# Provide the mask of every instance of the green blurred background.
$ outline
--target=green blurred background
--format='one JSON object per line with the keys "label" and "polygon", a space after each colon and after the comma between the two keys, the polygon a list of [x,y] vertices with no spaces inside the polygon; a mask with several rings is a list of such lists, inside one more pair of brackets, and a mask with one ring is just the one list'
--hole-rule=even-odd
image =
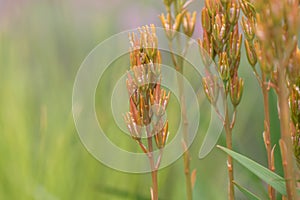
{"label": "green blurred background", "polygon": [[[150,199],[149,190],[151,183],[150,174],[128,174],[111,169],[100,163],[90,155],[81,143],[76,131],[72,116],[72,88],[76,73],[85,57],[99,43],[112,35],[121,31],[152,23],[159,26],[158,14],[164,11],[162,1],[113,0],[107,1],[61,0],[0,0],[0,162],[0,199],[30,199],[43,200],[78,199]],[[245,87],[243,99],[238,111],[236,126],[234,130],[234,149],[264,165],[267,163],[262,137],[263,125],[263,110],[261,93],[243,52],[240,74],[245,80]],[[216,149],[203,160],[198,160],[198,151],[206,130],[200,130],[191,148],[192,168],[197,168],[197,178],[196,189],[200,199],[227,199],[227,172],[225,154]],[[159,172],[160,199],[185,199],[185,183],[182,158]],[[102,80],[103,90],[97,92],[96,98],[99,120],[112,139],[117,142],[122,138],[122,145],[130,147],[136,144],[116,127],[110,115],[101,113],[101,107],[106,106],[108,102],[104,101],[101,95],[111,93],[115,80],[108,78]],[[265,198],[267,196],[265,184],[236,163],[236,181]],[[279,128],[276,110],[276,97],[271,93],[271,108],[272,138],[274,143],[278,143]],[[107,77],[122,75],[116,65],[108,71]],[[197,1],[189,9],[200,12],[203,2]],[[276,168],[281,175],[279,152],[276,148]],[[205,109],[201,113],[202,123],[207,123]],[[194,37],[200,36],[200,25],[198,24]],[[237,191],[237,199],[246,199],[243,195]],[[171,125],[171,135],[178,125]],[[223,135],[218,143],[224,145]],[[121,68],[126,71],[126,64]]]}

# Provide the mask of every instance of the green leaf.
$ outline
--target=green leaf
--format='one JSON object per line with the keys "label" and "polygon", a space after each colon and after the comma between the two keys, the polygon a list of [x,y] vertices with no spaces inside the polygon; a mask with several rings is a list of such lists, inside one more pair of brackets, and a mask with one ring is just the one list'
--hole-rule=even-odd
{"label": "green leaf", "polygon": [[254,194],[245,188],[235,182],[234,181],[234,185],[246,196],[249,200],[259,200],[261,199]]}
{"label": "green leaf", "polygon": [[197,175],[195,176],[197,176],[193,190],[193,199],[201,199],[201,198],[203,194],[201,194],[200,181]]}
{"label": "green leaf", "polygon": [[224,147],[218,145],[217,147],[219,148],[228,154],[234,159],[257,176],[268,184],[272,186],[275,190],[279,192],[280,194],[284,195],[288,194],[286,192],[285,181],[282,177],[271,171],[265,167],[248,158],[245,156],[228,149]]}

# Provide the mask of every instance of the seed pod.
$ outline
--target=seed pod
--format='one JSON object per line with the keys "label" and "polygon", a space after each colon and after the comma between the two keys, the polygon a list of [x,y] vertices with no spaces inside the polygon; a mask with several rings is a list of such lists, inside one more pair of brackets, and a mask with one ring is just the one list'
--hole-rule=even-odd
{"label": "seed pod", "polygon": [[248,19],[247,19],[243,16],[242,15],[242,20],[241,22],[242,28],[244,32],[247,39],[247,40],[252,41],[254,38],[254,22],[252,20]]}
{"label": "seed pod", "polygon": [[205,0],[205,7],[206,7],[208,12],[210,16],[214,16],[215,12],[214,6],[210,4],[213,4],[214,2],[210,0]]}
{"label": "seed pod", "polygon": [[171,21],[171,17],[169,13],[168,13],[166,17],[165,16],[164,14],[161,14],[159,17],[161,21],[163,27],[165,31],[165,33],[168,39],[171,40],[173,39],[174,35],[173,31],[171,30],[172,28]]}
{"label": "seed pod", "polygon": [[185,12],[185,13],[182,20],[183,20],[182,26],[183,24],[183,30],[185,34],[189,37],[191,37],[193,34],[195,26],[196,18],[196,12],[193,12],[192,16],[190,12]]}
{"label": "seed pod", "polygon": [[248,40],[245,40],[245,45],[247,58],[252,67],[254,68],[257,62],[257,58],[255,50],[253,46],[252,47],[252,43],[251,45]]}
{"label": "seed pod", "polygon": [[133,118],[131,113],[129,112],[130,113],[126,113],[123,117],[129,131],[133,139],[138,140],[141,138],[141,126],[137,125]]}
{"label": "seed pod", "polygon": [[150,105],[151,103],[153,113],[157,116],[159,117],[165,114],[166,107],[167,107],[170,96],[170,92],[168,92],[168,95],[164,89],[160,89],[160,83],[157,83],[156,87],[152,90],[154,91],[150,91],[150,97],[149,95],[150,101]]}
{"label": "seed pod", "polygon": [[137,105],[135,105],[132,98],[130,98],[130,107],[129,109],[133,119],[136,124],[141,125],[143,124],[143,121],[141,117],[140,112],[137,107]]}
{"label": "seed pod", "polygon": [[244,82],[242,78],[238,78],[237,74],[235,74],[230,80],[230,95],[231,101],[234,107],[237,107],[239,104],[241,100],[243,92]]}
{"label": "seed pod", "polygon": [[213,35],[215,40],[216,40],[218,44],[221,44],[221,42],[225,35],[226,31],[226,23],[225,16],[222,14],[217,13],[213,21],[212,32]]}
{"label": "seed pod", "polygon": [[204,30],[208,33],[212,32],[211,31],[211,20],[209,15],[208,10],[205,6],[202,10],[201,14],[202,24],[203,30]]}
{"label": "seed pod", "polygon": [[227,8],[227,18],[231,25],[235,25],[237,22],[239,17],[240,11],[239,4],[235,3],[237,2],[231,1],[231,2],[227,4],[229,4]]}
{"label": "seed pod", "polygon": [[254,17],[256,12],[254,6],[247,0],[239,0],[239,4],[243,12],[247,17],[247,18],[251,18],[253,15]]}
{"label": "seed pod", "polygon": [[169,40],[173,40],[173,39],[176,34],[176,32],[178,32],[180,28],[181,23],[183,14],[185,13],[181,12],[177,14],[176,18],[174,23],[172,25],[172,21],[170,13],[169,12],[165,18],[164,14],[161,14],[159,17],[163,26],[166,35]]}
{"label": "seed pod", "polygon": [[203,31],[203,41],[201,42],[200,40],[198,41],[201,48],[204,49],[211,58],[213,57],[213,51],[214,53],[213,45],[213,41],[212,36],[208,36],[210,35],[205,31]]}
{"label": "seed pod", "polygon": [[218,77],[214,76],[213,77],[209,76],[202,78],[202,83],[204,90],[205,93],[210,103],[214,106],[215,106],[218,99],[219,92]]}
{"label": "seed pod", "polygon": [[173,28],[173,30],[178,32],[181,24],[183,13],[178,13],[176,17],[175,21],[172,28]]}
{"label": "seed pod", "polygon": [[236,61],[240,55],[240,51],[242,42],[242,34],[239,34],[238,27],[238,25],[237,24],[234,28],[234,31],[230,33],[229,40],[229,51],[228,56],[229,54],[232,61]]}
{"label": "seed pod", "polygon": [[229,79],[230,73],[230,68],[227,57],[227,53],[226,52],[222,52],[219,57],[219,64],[218,62],[219,69],[219,73],[223,81],[224,82],[225,82]]}
{"label": "seed pod", "polygon": [[161,149],[162,148],[165,146],[168,134],[168,121],[167,121],[164,126],[163,129],[162,129],[155,134],[155,140],[157,148]]}

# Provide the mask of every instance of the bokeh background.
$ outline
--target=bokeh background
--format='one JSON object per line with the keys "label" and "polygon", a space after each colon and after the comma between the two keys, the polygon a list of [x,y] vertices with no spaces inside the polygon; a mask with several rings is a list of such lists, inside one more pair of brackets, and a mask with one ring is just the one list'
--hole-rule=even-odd
{"label": "bokeh background", "polygon": [[[0,0],[0,161],[0,199],[33,199],[37,200],[82,199],[150,199],[149,191],[151,179],[149,174],[130,174],[110,169],[92,157],[83,146],[77,134],[72,116],[72,88],[76,73],[84,59],[93,48],[102,41],[119,32],[152,23],[160,26],[158,15],[165,10],[162,1],[112,0],[108,1],[100,0],[63,0]],[[263,126],[263,109],[261,93],[243,51],[240,74],[245,80],[244,96],[238,111],[238,115],[234,132],[234,150],[246,155],[265,166],[267,162],[262,136]],[[197,137],[191,147],[192,169],[197,168],[196,192],[199,199],[227,199],[227,181],[226,154],[216,149],[203,160],[198,160],[198,153],[205,131],[200,129]],[[126,70],[127,62],[120,67],[113,65],[107,73],[107,78],[100,81],[101,85],[96,96],[96,105],[98,118],[111,140],[130,149],[135,143],[118,129],[109,113],[102,111],[110,103],[104,100],[110,95],[117,79]],[[159,172],[160,199],[185,199],[185,183],[182,158]],[[245,169],[236,164],[235,175],[237,182],[253,191],[263,198],[267,198],[266,185]],[[271,129],[273,142],[278,144],[279,128],[275,95],[271,94]],[[204,3],[196,0],[189,9],[200,12]],[[278,147],[275,151],[277,172],[282,175]],[[201,36],[199,14],[198,15],[198,24],[195,31],[195,38]],[[206,122],[205,108],[201,113],[201,119]],[[243,195],[237,191],[237,199],[246,199]],[[224,145],[224,135],[219,139],[219,144]],[[175,130],[178,125],[172,125],[170,131]]]}

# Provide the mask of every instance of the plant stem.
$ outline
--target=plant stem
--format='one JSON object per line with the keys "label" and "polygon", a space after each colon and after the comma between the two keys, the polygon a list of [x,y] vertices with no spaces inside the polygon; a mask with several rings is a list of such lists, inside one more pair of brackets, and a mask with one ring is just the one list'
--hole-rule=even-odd
{"label": "plant stem", "polygon": [[153,151],[152,136],[149,125],[147,126],[146,127],[147,136],[148,146],[149,151],[148,156],[149,160],[151,169],[152,183],[152,189],[153,199],[151,200],[158,200],[158,189],[157,172],[157,167],[156,169],[153,155]]}
{"label": "plant stem", "polygon": [[153,196],[153,200],[158,200],[158,185],[157,181],[158,183],[157,178],[157,171],[155,168],[155,170],[151,172],[152,178],[152,182]]}
{"label": "plant stem", "polygon": [[[177,77],[178,84],[179,88],[179,92],[181,105],[181,115],[183,122],[183,139],[184,157],[183,155],[184,163],[184,170],[186,182],[186,188],[187,200],[192,200],[192,186],[191,182],[190,163],[190,158],[189,151],[187,147],[188,137],[188,122],[186,110],[186,104],[184,94],[184,89],[182,73],[183,75],[183,69],[182,64],[179,67],[179,72],[180,72]],[[180,61],[180,63],[184,63],[181,61]]]}
{"label": "plant stem", "polygon": [[[272,171],[276,170],[272,163],[272,152],[271,147],[270,130],[270,122],[269,105],[268,86],[267,86],[263,83],[266,82],[266,78],[264,73],[262,73],[262,84],[261,84],[263,96],[264,108],[264,140],[267,153],[268,164],[268,168]],[[268,186],[269,199],[274,200],[276,199],[275,194],[275,190],[269,185]]]}
{"label": "plant stem", "polygon": [[[188,121],[186,108],[186,104],[184,94],[183,73],[183,61],[182,57],[179,56],[177,60],[176,59],[175,55],[173,53],[173,49],[172,42],[169,42],[169,46],[171,53],[173,63],[176,70],[178,72],[177,77],[177,81],[181,106],[181,117],[183,121],[183,147],[184,153],[183,157],[184,161],[184,171],[186,183],[186,190],[187,200],[191,200],[193,199],[192,194],[192,184],[191,180],[190,163],[190,158],[189,151],[187,147],[188,137]],[[185,50],[183,50],[183,56],[186,54]],[[187,44],[188,46],[188,41]]]}
{"label": "plant stem", "polygon": [[[224,126],[226,134],[226,145],[228,149],[232,150],[232,127],[230,127],[230,123],[228,107],[227,100],[227,94],[225,94],[225,105],[224,103],[225,109],[225,117]],[[233,161],[232,157],[228,155],[227,160],[227,164],[229,180],[228,193],[228,199],[230,200],[234,200],[234,184],[233,182],[234,178],[233,165]]]}
{"label": "plant stem", "polygon": [[278,95],[279,115],[280,121],[281,137],[282,141],[280,146],[281,148],[282,156],[282,160],[284,171],[284,178],[285,176],[287,195],[288,199],[293,200],[297,198],[296,196],[295,179],[294,174],[293,151],[290,131],[289,126],[289,116],[290,118],[288,99],[288,89],[286,83],[286,70],[285,65],[279,65],[281,66],[277,66],[278,72],[278,89],[279,87]]}

